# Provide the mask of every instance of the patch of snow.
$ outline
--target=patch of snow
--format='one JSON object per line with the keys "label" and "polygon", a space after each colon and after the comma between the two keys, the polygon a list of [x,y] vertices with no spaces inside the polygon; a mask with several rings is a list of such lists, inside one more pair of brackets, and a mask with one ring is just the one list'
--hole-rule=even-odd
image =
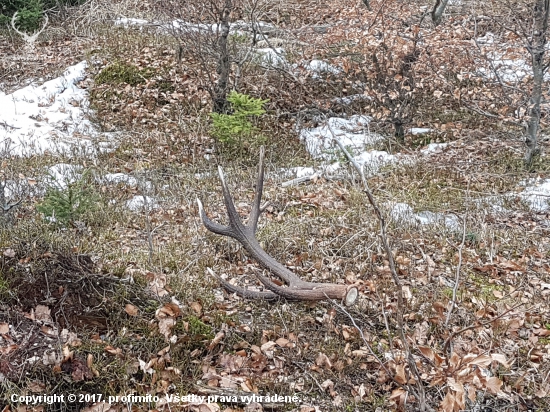
{"label": "patch of snow", "polygon": [[47,153],[57,154],[61,153],[70,154],[77,152],[88,155],[95,153],[96,149],[109,149],[110,145],[99,142],[99,133],[95,127],[85,116],[89,106],[87,91],[77,86],[77,82],[85,77],[86,62],[82,62],[68,68],[60,77],[38,85],[32,84],[14,92],[8,95],[0,95],[0,123],[2,127],[0,131],[0,142],[5,152],[11,155],[29,155]]}
{"label": "patch of snow", "polygon": [[261,48],[255,50],[259,63],[264,64],[268,66],[275,67],[283,67],[288,66],[288,62],[284,56],[285,52],[283,48]]}
{"label": "patch of snow", "polygon": [[369,174],[373,174],[377,172],[380,168],[388,164],[396,161],[396,156],[390,154],[384,151],[371,150],[373,151],[363,152],[356,156],[353,156],[354,160]]}
{"label": "patch of snow", "polygon": [[399,223],[406,223],[410,224],[410,223],[415,221],[415,214],[413,208],[409,204],[405,203],[395,203],[392,208],[390,214],[393,219]]}
{"label": "patch of snow", "polygon": [[315,128],[303,129],[300,132],[300,138],[305,144],[307,150],[313,157],[327,159],[334,157],[331,153],[336,148],[333,137],[338,138],[344,146],[348,148],[354,153],[363,152],[365,147],[383,139],[381,135],[369,132],[368,126],[371,119],[370,117],[361,115],[353,115],[347,119],[336,117],[329,118],[327,122],[320,126]]}
{"label": "patch of snow", "polygon": [[154,197],[139,195],[137,195],[130,199],[126,202],[126,206],[129,210],[134,211],[142,211],[146,208],[150,210],[153,209],[160,208],[157,201]]}
{"label": "patch of snow", "polygon": [[81,173],[82,167],[77,165],[73,165],[64,163],[60,163],[52,166],[48,168],[47,175],[45,179],[46,186],[51,186],[61,190],[67,188],[71,184],[77,181],[81,177]]}
{"label": "patch of snow", "polygon": [[484,44],[489,45],[494,43],[495,39],[495,35],[491,32],[487,32],[484,36],[477,38],[476,41],[480,44]]}
{"label": "patch of snow", "polygon": [[520,184],[526,186],[525,190],[520,195],[522,199],[526,201],[532,211],[539,212],[544,212],[550,210],[550,179],[535,182],[525,181]]}
{"label": "patch of snow", "polygon": [[326,62],[321,60],[311,60],[310,62],[304,65],[305,69],[312,72],[316,75],[323,74],[338,74],[342,72],[341,69]]}
{"label": "patch of snow", "polygon": [[438,153],[443,151],[448,145],[448,143],[430,143],[424,148],[420,150],[421,153],[425,155],[432,153]]}
{"label": "patch of snow", "polygon": [[455,231],[461,229],[461,224],[458,218],[454,215],[438,213],[427,211],[423,211],[415,214],[415,219],[422,225],[439,224],[443,224],[448,228]]}
{"label": "patch of snow", "polygon": [[412,135],[418,135],[425,134],[433,132],[433,129],[429,128],[412,128],[411,127],[410,132]]}
{"label": "patch of snow", "polygon": [[390,210],[390,216],[398,223],[409,225],[436,225],[438,224],[443,225],[449,229],[455,231],[460,230],[461,226],[461,223],[457,216],[449,214],[436,213],[428,211],[422,211],[418,213],[415,213],[412,207],[406,203],[395,203]]}
{"label": "patch of snow", "polygon": [[138,183],[136,178],[133,177],[123,173],[113,173],[109,174],[106,174],[103,179],[107,182],[112,184],[123,183],[129,186],[135,187]]}
{"label": "patch of snow", "polygon": [[[493,33],[489,32],[484,36],[475,40],[486,49],[485,55],[491,64],[487,67],[481,67],[477,70],[477,74],[485,78],[494,79],[496,73],[501,81],[512,83],[522,82],[525,78],[533,75],[532,66],[529,60],[521,57],[524,51],[523,46],[506,42],[499,42]],[[550,80],[550,73],[547,72],[544,77],[545,80]]]}
{"label": "patch of snow", "polygon": [[289,173],[295,177],[299,178],[302,177],[314,175],[316,172],[314,168],[310,167],[294,167],[292,168],[287,169],[283,172]]}
{"label": "patch of snow", "polygon": [[182,20],[176,19],[171,22],[162,24],[161,23],[160,27],[179,30],[183,31],[198,32],[216,32],[219,28],[219,26],[215,24],[209,24],[195,23],[187,22]]}
{"label": "patch of snow", "polygon": [[146,20],[142,19],[132,18],[119,18],[114,21],[115,26],[116,25],[121,25],[125,27],[126,28],[130,26],[144,26],[149,24],[150,22]]}

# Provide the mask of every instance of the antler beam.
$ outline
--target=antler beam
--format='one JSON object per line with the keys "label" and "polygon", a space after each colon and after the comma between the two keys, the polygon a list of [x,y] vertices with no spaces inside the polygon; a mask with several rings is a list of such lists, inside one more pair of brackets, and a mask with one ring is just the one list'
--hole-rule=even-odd
{"label": "antler beam", "polygon": [[329,299],[344,300],[346,305],[353,305],[358,295],[357,287],[339,284],[306,282],[268,254],[262,249],[255,236],[259,216],[265,208],[260,206],[263,189],[264,173],[264,163],[265,151],[262,145],[260,153],[259,169],[255,195],[247,226],[243,224],[237,212],[229,189],[225,180],[222,168],[218,167],[229,224],[224,226],[210,220],[206,215],[201,201],[197,198],[200,216],[205,227],[212,232],[224,236],[232,237],[240,243],[252,258],[256,260],[262,266],[284,282],[287,286],[278,286],[265,276],[258,274],[256,276],[268,291],[262,292],[249,290],[233,285],[218,277],[223,286],[229,291],[245,298],[254,299],[276,300],[282,297],[290,300],[307,301],[317,301]]}

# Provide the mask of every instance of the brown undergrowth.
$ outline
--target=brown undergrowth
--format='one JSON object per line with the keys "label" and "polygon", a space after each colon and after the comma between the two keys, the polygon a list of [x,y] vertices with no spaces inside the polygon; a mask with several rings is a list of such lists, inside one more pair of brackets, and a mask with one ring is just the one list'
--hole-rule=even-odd
{"label": "brown undergrowth", "polygon": [[[296,187],[281,188],[280,168],[313,163],[297,139],[295,112],[310,104],[318,111],[332,108],[319,103],[346,83],[321,87],[322,81],[307,76],[297,90],[277,72],[263,77],[253,68],[244,80],[246,91],[271,100],[268,114],[260,122],[262,133],[268,136],[268,172],[264,197],[272,203],[262,217],[258,237],[268,252],[309,281],[356,283],[361,293],[358,304],[344,312],[332,303],[248,302],[225,293],[206,268],[245,286],[259,288],[254,276],[260,269],[232,242],[205,232],[198,219],[195,197],[202,199],[210,218],[222,222],[226,218],[215,167],[223,164],[240,213],[248,213],[253,196],[255,153],[244,159],[229,159],[216,153],[208,128],[209,103],[197,79],[177,65],[170,41],[154,32],[120,28],[110,31],[97,27],[97,43],[89,51],[90,77],[81,84],[89,89],[98,123],[106,130],[124,130],[119,148],[96,159],[76,159],[98,175],[92,184],[105,209],[63,228],[44,221],[35,208],[42,195],[29,195],[1,226],[0,309],[0,386],[3,394],[19,393],[156,394],[265,394],[298,395],[299,404],[265,404],[263,410],[393,410],[415,408],[416,399],[402,389],[413,385],[396,325],[397,298],[386,255],[378,236],[378,223],[363,192],[348,174],[337,180],[318,179]],[[426,400],[434,409],[466,388],[467,408],[485,407],[505,411],[548,409],[549,342],[549,214],[531,212],[521,197],[521,179],[548,176],[548,157],[541,157],[535,174],[524,170],[519,159],[522,148],[513,138],[492,139],[493,130],[479,130],[480,119],[456,111],[450,121],[465,124],[458,132],[439,131],[423,139],[408,135],[404,144],[386,140],[387,148],[407,154],[437,139],[451,142],[444,150],[402,165],[388,166],[368,182],[388,219],[389,240],[403,284],[405,333],[426,391]],[[407,203],[415,213],[430,212],[454,216],[458,225],[448,226],[441,221],[426,225],[396,218],[391,212],[396,203]],[[56,160],[47,157],[8,162],[2,168],[31,177]],[[126,201],[144,193],[155,197],[159,204],[134,211],[125,210]],[[134,185],[104,183],[100,176],[121,171],[137,179]],[[105,82],[93,82],[116,64],[136,79],[103,76]],[[47,410],[95,410],[99,403],[91,401],[73,407],[50,405]],[[168,409],[167,403],[133,405],[134,410]],[[199,405],[169,405],[171,410],[199,410]],[[221,404],[221,410],[241,411],[245,404]],[[447,320],[457,273],[459,282],[452,312]],[[300,1],[300,10],[315,10],[314,4]],[[13,411],[18,407],[4,396],[0,401]],[[306,95],[289,102],[296,90]],[[305,12],[298,25],[312,18]],[[498,196],[515,192],[500,203]]]}

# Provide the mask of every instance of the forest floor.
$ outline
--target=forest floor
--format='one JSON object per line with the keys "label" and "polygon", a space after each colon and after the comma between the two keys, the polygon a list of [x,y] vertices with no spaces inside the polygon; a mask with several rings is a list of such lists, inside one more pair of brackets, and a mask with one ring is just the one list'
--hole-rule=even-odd
{"label": "forest floor", "polygon": [[[263,198],[272,202],[260,219],[258,238],[266,251],[306,280],[357,285],[360,294],[355,305],[344,309],[339,302],[248,301],[225,292],[210,271],[245,286],[258,287],[254,276],[261,269],[235,242],[207,232],[199,219],[196,198],[201,199],[211,220],[224,223],[226,216],[216,167],[222,164],[239,213],[247,215],[253,198],[259,143],[235,153],[218,153],[210,133],[210,98],[194,75],[192,63],[182,68],[173,39],[159,31],[93,22],[85,10],[53,23],[27,60],[21,60],[25,44],[5,32],[0,44],[2,93],[8,95],[32,82],[41,83],[59,77],[69,66],[87,61],[86,77],[76,84],[90,96],[89,117],[101,133],[115,133],[116,148],[88,155],[44,152],[22,157],[3,151],[3,182],[16,182],[20,203],[4,214],[0,231],[0,401],[4,411],[74,410],[309,411],[354,411],[417,410],[420,386],[431,409],[454,410],[464,401],[466,410],[539,411],[550,409],[550,210],[543,194],[534,200],[524,192],[549,178],[550,162],[544,151],[531,171],[522,164],[523,144],[514,134],[470,114],[457,121],[462,126],[453,130],[437,129],[428,121],[410,126],[434,128],[429,134],[407,134],[403,144],[388,137],[370,147],[410,160],[386,164],[369,175],[368,184],[387,220],[387,231],[402,286],[404,305],[400,308],[389,262],[379,235],[379,222],[357,177],[345,161],[339,176],[321,175],[299,185],[281,186],[291,178],[283,171],[296,166],[320,167],[323,162],[310,155],[301,141],[296,118],[286,114],[275,98],[286,99],[293,94],[267,75],[261,84],[254,69],[244,83],[247,92],[271,99],[259,123],[268,162]],[[48,190],[43,177],[59,163],[73,166],[76,174],[62,188]],[[134,67],[141,74],[135,84],[116,80],[96,81],[113,63],[122,68]],[[53,202],[66,202],[71,210],[66,220],[43,219]],[[65,395],[65,402],[26,404],[19,396]],[[343,29],[347,22],[325,16],[336,6],[315,10],[322,22]],[[408,344],[401,342],[397,316],[402,316]],[[69,35],[69,24],[87,29],[81,36]],[[431,153],[422,153],[429,143],[447,143]],[[384,137],[388,129],[374,121],[370,126]],[[323,122],[305,119],[300,128],[313,128]],[[311,87],[332,80],[308,77]],[[415,375],[406,360],[410,353],[419,372]],[[251,400],[250,395],[287,397]],[[76,402],[67,401],[68,394],[77,394]]]}

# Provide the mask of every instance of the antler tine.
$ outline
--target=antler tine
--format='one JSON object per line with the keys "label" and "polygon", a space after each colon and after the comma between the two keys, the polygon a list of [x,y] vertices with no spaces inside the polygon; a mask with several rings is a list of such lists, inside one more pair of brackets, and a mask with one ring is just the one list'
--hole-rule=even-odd
{"label": "antler tine", "polygon": [[260,156],[258,169],[258,177],[257,181],[255,194],[251,212],[249,216],[249,221],[248,226],[254,234],[257,230],[257,225],[259,217],[264,208],[260,206],[263,191],[264,171],[264,167],[265,149],[263,145],[260,148]]}
{"label": "antler tine", "polygon": [[11,21],[11,25],[14,30],[26,40],[29,36],[27,34],[20,31],[16,28],[15,23],[16,18],[18,14],[18,11],[13,14]]}
{"label": "antler tine", "polygon": [[222,186],[222,191],[227,212],[229,221],[229,226],[235,231],[242,232],[245,228],[241,221],[240,217],[237,212],[229,189],[226,183],[222,167],[218,165],[218,171],[220,179]]}
{"label": "antler tine", "polygon": [[46,14],[44,14],[44,22],[41,29],[36,33],[36,35],[40,34],[46,27],[49,21],[48,15]]}
{"label": "antler tine", "polygon": [[353,286],[348,287],[344,285],[327,284],[309,283],[315,287],[302,289],[290,287],[286,288],[278,286],[268,278],[260,274],[256,274],[256,276],[265,287],[277,295],[288,300],[305,301],[317,301],[329,299],[340,299],[344,298],[346,306],[352,305],[355,301],[358,295],[358,290]]}
{"label": "antler tine", "polygon": [[246,299],[259,299],[271,301],[280,299],[280,295],[275,294],[274,292],[268,291],[254,291],[248,290],[238,286],[232,284],[228,282],[213,272],[211,268],[207,268],[207,271],[219,281],[225,289],[242,297]]}
{"label": "antler tine", "polygon": [[199,198],[196,199],[198,206],[199,210],[199,214],[204,225],[208,230],[212,232],[223,236],[227,236],[234,237],[232,228],[227,226],[221,225],[210,220],[205,213],[203,205]]}

